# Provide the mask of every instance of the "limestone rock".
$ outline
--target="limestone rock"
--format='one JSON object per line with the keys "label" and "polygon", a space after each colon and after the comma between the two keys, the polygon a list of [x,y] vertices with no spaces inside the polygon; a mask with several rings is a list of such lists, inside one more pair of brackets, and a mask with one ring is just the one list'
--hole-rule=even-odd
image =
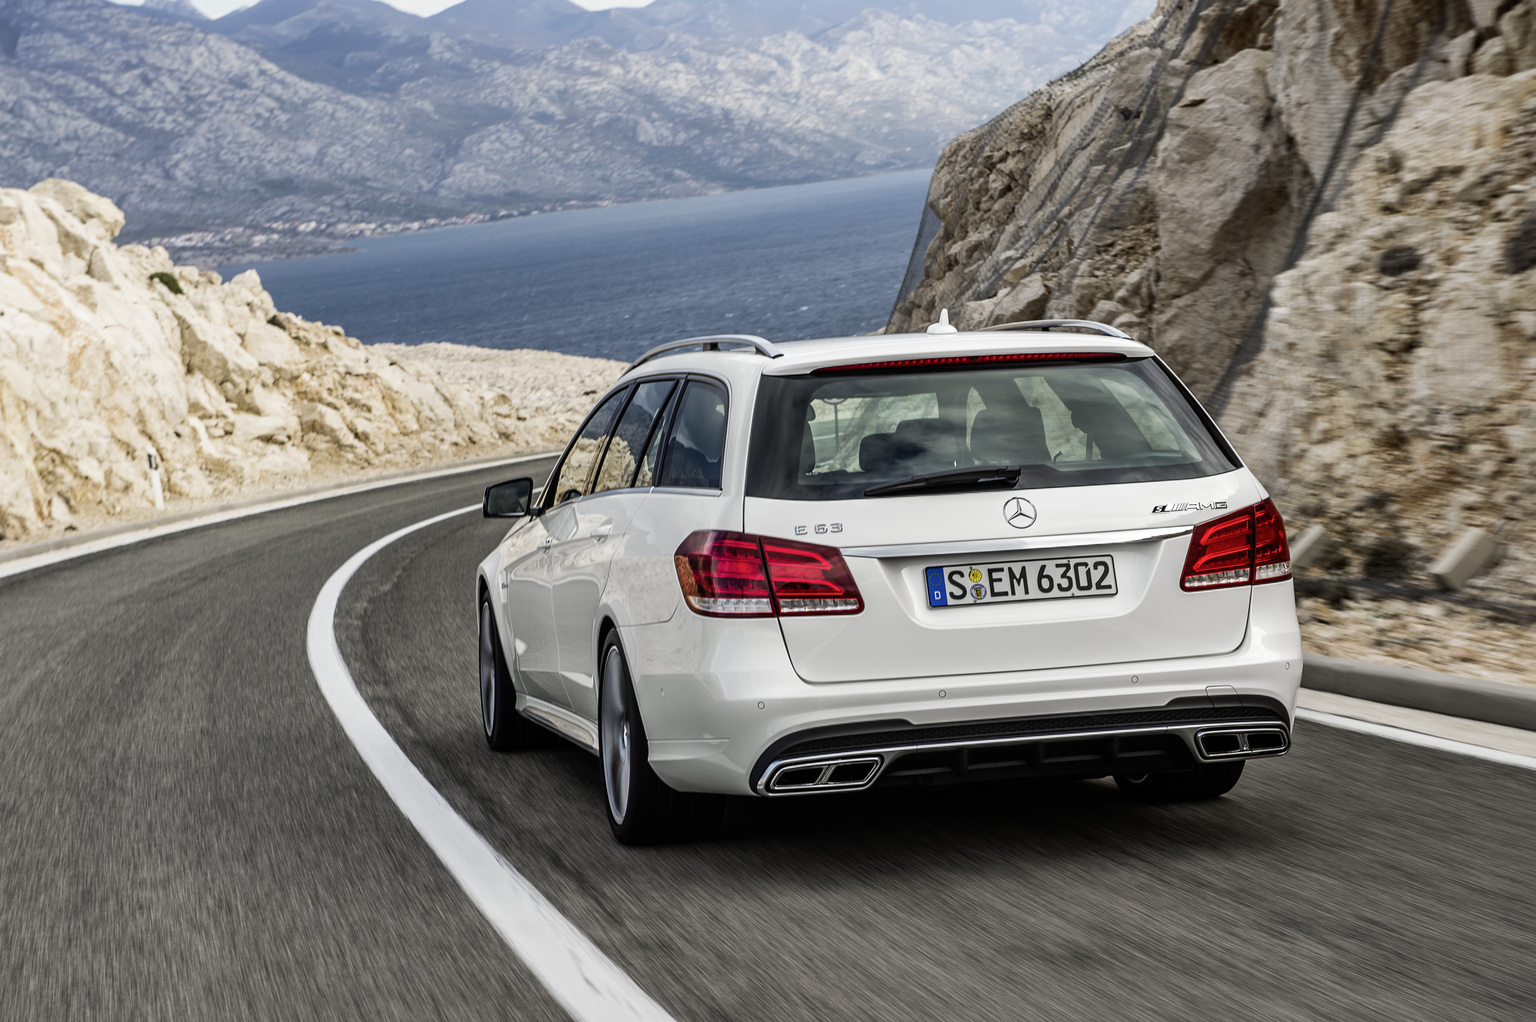
{"label": "limestone rock", "polygon": [[72,181],[54,178],[37,183],[29,190],[34,194],[52,199],[82,226],[86,234],[101,243],[115,239],[125,226],[125,215],[111,200],[99,195]]}
{"label": "limestone rock", "polygon": [[[515,372],[516,353],[487,353],[513,367],[488,388],[483,380],[449,379],[418,361],[369,349],[340,330],[278,312],[253,271],[224,284],[213,274],[173,265],[163,250],[113,244],[124,217],[114,204],[68,181],[49,180],[28,191],[0,188],[0,540],[15,540],[102,516],[143,513],[153,505],[147,454],[157,451],[168,493],[182,500],[218,499],[256,487],[283,487],[317,472],[404,465],[548,446],[564,436],[518,412],[528,388]],[[571,359],[563,371],[546,367],[534,399],[559,412],[558,428],[565,432],[623,366],[602,360]],[[551,367],[566,357],[540,352]]]}
{"label": "limestone rock", "polygon": [[1021,281],[1000,297],[993,311],[992,320],[996,323],[1005,323],[1035,320],[1043,317],[1049,298],[1049,291],[1040,275],[1034,274]]}
{"label": "limestone rock", "polygon": [[[1224,387],[1233,358],[1259,328],[1272,280],[1294,259],[1310,216],[1327,207],[1349,167],[1391,121],[1410,87],[1451,76],[1450,41],[1460,39],[1463,68],[1478,37],[1472,16],[1460,0],[1405,0],[1389,5],[1357,5],[1344,0],[1161,0],[1153,14],[1074,72],[1033,93],[988,124],[953,141],[940,160],[929,195],[929,209],[942,225],[924,254],[923,279],[895,308],[886,332],[924,327],[945,307],[1000,316],[992,301],[1023,279],[1037,276],[1050,290],[1045,316],[1081,319],[1112,301],[1203,397]],[[1498,18],[1515,27],[1529,0]]]}
{"label": "limestone rock", "polygon": [[1155,13],[1078,70],[1029,96],[994,121],[953,141],[941,159],[928,198],[936,232],[923,255],[923,280],[895,308],[886,332],[923,327],[946,306],[977,322],[997,321],[1022,280],[1048,288],[1048,315],[1102,318],[1154,346],[1209,404],[1295,527],[1321,525],[1338,538],[1348,571],[1402,571],[1427,583],[1428,555],[1471,526],[1499,533],[1512,554],[1479,585],[1528,605],[1536,558],[1527,513],[1536,496],[1536,32],[1536,0],[1401,0],[1389,5],[1340,0],[1162,0]]}
{"label": "limestone rock", "polygon": [[[1419,550],[1440,550],[1468,527],[1498,530],[1512,553],[1486,582],[1526,598],[1535,560],[1527,511],[1536,496],[1536,431],[1529,422],[1536,395],[1536,348],[1536,264],[1510,264],[1509,246],[1536,211],[1536,75],[1536,70],[1501,78],[1478,76],[1425,84],[1411,93],[1390,132],[1355,165],[1335,212],[1321,219],[1300,262],[1276,279],[1262,349],[1238,384],[1223,424],[1296,524],[1324,524],[1364,568],[1363,524],[1368,522]],[[1383,252],[1412,248],[1418,264],[1399,273],[1383,273]]]}

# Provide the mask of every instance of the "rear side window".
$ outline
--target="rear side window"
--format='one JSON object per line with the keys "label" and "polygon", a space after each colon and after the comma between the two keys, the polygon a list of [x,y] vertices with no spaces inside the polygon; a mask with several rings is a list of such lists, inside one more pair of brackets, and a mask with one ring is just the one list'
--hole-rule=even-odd
{"label": "rear side window", "polygon": [[563,460],[556,476],[553,505],[586,495],[588,481],[591,477],[594,465],[608,437],[612,423],[623,403],[623,399],[628,391],[624,389],[616,392],[605,400],[589,417]]}
{"label": "rear side window", "polygon": [[663,487],[722,489],[722,467],[726,426],[726,394],[717,384],[693,379],[687,385],[673,417],[671,432],[665,446],[660,478],[656,485]]}
{"label": "rear side window", "polygon": [[748,471],[748,495],[786,499],[843,499],[862,496],[868,488],[932,473],[991,466],[1018,466],[1018,489],[1195,478],[1233,470],[1238,464],[1165,369],[1152,358],[1113,363],[1036,365],[961,370],[762,378],[753,422]]}
{"label": "rear side window", "polygon": [[660,416],[657,426],[653,430],[649,443],[640,462],[634,483],[635,487],[651,487],[656,485],[656,471],[660,463],[661,453],[667,439],[667,432],[664,427],[666,419],[665,409]]}
{"label": "rear side window", "polygon": [[645,382],[636,387],[634,397],[622,414],[613,432],[596,479],[592,493],[634,486],[637,464],[650,438],[658,417],[675,385],[673,380]]}

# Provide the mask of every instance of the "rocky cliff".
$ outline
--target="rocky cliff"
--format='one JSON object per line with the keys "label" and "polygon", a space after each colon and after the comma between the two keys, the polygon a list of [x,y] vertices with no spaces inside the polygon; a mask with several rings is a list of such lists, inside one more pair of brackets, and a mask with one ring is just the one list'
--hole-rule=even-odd
{"label": "rocky cliff", "polygon": [[[1300,524],[1320,522],[1349,541],[1350,568],[1378,578],[1411,577],[1469,525],[1493,529],[1508,541],[1511,555],[1482,586],[1524,603],[1535,602],[1536,536],[1529,515],[1536,498],[1536,51],[1532,47],[1524,71],[1511,76],[1475,75],[1424,84],[1410,93],[1389,132],[1356,163],[1335,206],[1313,222],[1301,261],[1274,279],[1258,348],[1240,366],[1221,422]],[[1515,11],[1530,19],[1528,3]]]}
{"label": "rocky cliff", "polygon": [[[279,312],[253,271],[222,284],[216,274],[174,265],[163,250],[113,244],[125,217],[113,203],[69,181],[47,180],[28,190],[0,189],[0,540],[14,540],[113,516],[143,516],[157,503],[150,454],[159,464],[164,495],[173,503],[204,501],[259,489],[290,487],[318,475],[449,460],[560,443],[596,394],[622,367],[600,360],[538,355],[559,360],[558,376],[544,365],[540,387],[505,371],[498,387],[461,373],[456,383],[401,353],[381,355],[332,328]],[[505,363],[515,363],[521,353],[497,353]]]}
{"label": "rocky cliff", "polygon": [[1536,475],[1533,377],[1536,373],[1536,4],[1531,0],[1162,0],[1155,14],[1074,73],[1052,83],[946,149],[930,192],[931,215],[890,328],[922,327],[948,306],[965,327],[1047,316],[1110,321],[1154,346],[1210,405],[1280,502],[1293,530],[1323,522],[1344,542],[1333,569],[1382,584],[1427,580],[1427,563],[1466,525],[1497,528],[1509,542],[1510,556],[1477,590],[1490,598],[1529,605],[1534,538],[1526,521]]}

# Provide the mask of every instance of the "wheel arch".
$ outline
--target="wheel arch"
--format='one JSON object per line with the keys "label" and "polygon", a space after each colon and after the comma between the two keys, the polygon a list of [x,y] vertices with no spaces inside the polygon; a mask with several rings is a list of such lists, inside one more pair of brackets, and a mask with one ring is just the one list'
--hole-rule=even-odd
{"label": "wheel arch", "polygon": [[[595,658],[598,668],[597,674],[599,686],[601,684],[603,652],[609,635],[619,633],[619,627],[612,614],[607,612],[602,612],[599,616],[596,631],[596,654]],[[622,637],[619,643],[622,650]]]}
{"label": "wheel arch", "polygon": [[[624,647],[623,641],[618,623],[613,614],[606,609],[599,612],[596,628],[596,668],[594,682],[594,690],[600,715],[601,711],[602,689],[604,682],[604,662],[603,651],[611,634],[615,637],[629,673],[632,687],[634,683],[633,668],[628,651]],[[642,728],[645,720],[639,689],[635,687],[636,706],[640,713]]]}

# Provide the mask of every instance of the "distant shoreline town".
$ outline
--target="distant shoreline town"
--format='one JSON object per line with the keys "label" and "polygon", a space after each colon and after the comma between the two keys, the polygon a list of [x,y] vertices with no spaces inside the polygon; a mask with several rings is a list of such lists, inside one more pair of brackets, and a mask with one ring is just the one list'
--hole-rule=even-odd
{"label": "distant shoreline town", "polygon": [[205,269],[294,259],[356,251],[351,241],[400,235],[451,227],[497,222],[580,208],[595,208],[617,205],[614,199],[556,202],[547,206],[518,208],[405,221],[326,221],[314,219],[272,222],[136,239],[136,243],[151,247],[164,247],[175,262]]}

